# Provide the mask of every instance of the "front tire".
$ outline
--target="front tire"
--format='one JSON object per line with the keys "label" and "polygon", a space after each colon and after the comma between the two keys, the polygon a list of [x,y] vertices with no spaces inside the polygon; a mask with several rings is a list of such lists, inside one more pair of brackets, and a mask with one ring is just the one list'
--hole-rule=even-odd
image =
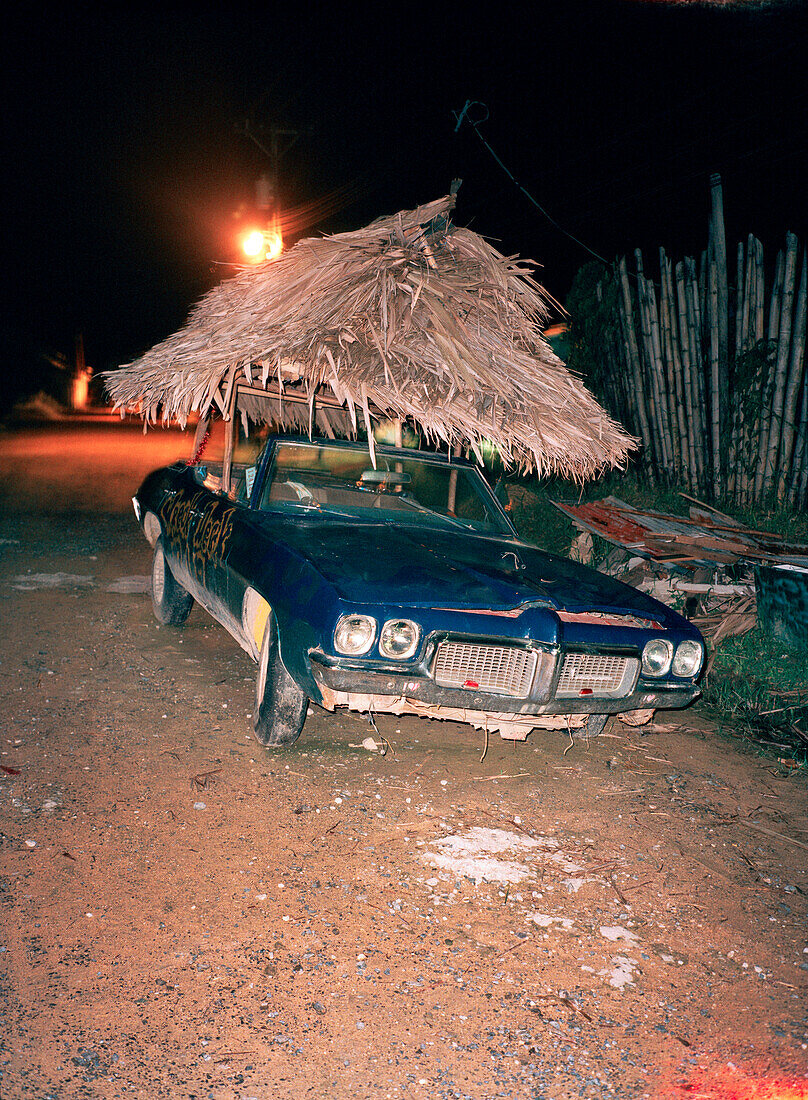
{"label": "front tire", "polygon": [[161,537],[155,545],[152,567],[151,584],[152,605],[155,617],[162,625],[182,626],[187,619],[194,599],[174,578],[166,558]]}
{"label": "front tire", "polygon": [[298,739],[305,721],[309,700],[286,670],[281,660],[277,631],[271,617],[265,629],[259,662],[253,723],[256,738],[265,748],[291,745]]}

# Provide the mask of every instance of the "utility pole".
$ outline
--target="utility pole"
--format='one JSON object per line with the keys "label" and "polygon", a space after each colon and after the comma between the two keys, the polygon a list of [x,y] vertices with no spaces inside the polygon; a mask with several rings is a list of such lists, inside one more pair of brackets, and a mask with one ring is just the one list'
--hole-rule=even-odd
{"label": "utility pole", "polygon": [[[277,206],[277,191],[281,162],[295,144],[301,135],[298,130],[278,127],[273,124],[261,126],[258,133],[249,120],[245,120],[242,132],[268,157],[271,169],[259,178],[256,188],[256,198],[260,209],[271,210]],[[265,131],[269,140],[263,140]]]}
{"label": "utility pole", "polygon": [[282,247],[282,223],[278,190],[281,162],[301,136],[299,131],[281,127],[271,124],[257,128],[247,119],[239,130],[255,144],[269,159],[270,168],[257,179],[255,192],[256,204],[266,220],[264,234],[266,245],[266,255],[278,255]]}

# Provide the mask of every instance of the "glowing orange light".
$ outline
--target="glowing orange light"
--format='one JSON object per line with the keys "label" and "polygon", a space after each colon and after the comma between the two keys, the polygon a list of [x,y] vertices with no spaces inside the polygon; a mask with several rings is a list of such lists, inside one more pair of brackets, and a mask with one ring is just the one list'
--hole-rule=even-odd
{"label": "glowing orange light", "polygon": [[266,230],[253,229],[242,238],[241,246],[244,253],[250,263],[259,263],[265,260],[278,258],[283,249],[283,239],[280,224],[277,218],[274,216]]}
{"label": "glowing orange light", "polygon": [[283,249],[283,242],[280,233],[271,233],[266,235],[265,241],[266,255],[267,259],[273,259],[280,255]]}
{"label": "glowing orange light", "polygon": [[252,260],[259,260],[264,258],[265,252],[265,240],[263,232],[259,230],[253,230],[246,235],[242,241],[242,248],[246,256]]}
{"label": "glowing orange light", "polygon": [[264,235],[265,239],[266,255],[268,259],[275,259],[280,255],[283,249],[283,240],[280,221],[278,214],[274,212],[271,217],[269,225]]}

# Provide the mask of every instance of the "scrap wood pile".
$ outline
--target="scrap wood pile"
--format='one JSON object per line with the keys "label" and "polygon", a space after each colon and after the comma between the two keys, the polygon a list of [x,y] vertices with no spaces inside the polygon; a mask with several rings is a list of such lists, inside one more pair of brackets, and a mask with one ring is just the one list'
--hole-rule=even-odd
{"label": "scrap wood pile", "polygon": [[680,607],[716,646],[722,638],[752,630],[757,622],[754,567],[762,565],[792,566],[796,569],[808,568],[808,546],[787,543],[783,536],[746,527],[731,517],[682,493],[692,503],[689,518],[636,508],[614,497],[576,505],[554,502],[582,533],[574,544],[572,555],[580,560],[592,560],[591,534],[597,534],[616,548],[599,568],[675,607]]}
{"label": "scrap wood pile", "polygon": [[280,257],[240,273],[213,289],[196,305],[184,327],[132,363],[107,375],[107,389],[117,409],[139,411],[146,422],[177,419],[183,426],[193,412],[203,417],[216,405],[226,414],[234,382],[241,380],[275,393],[275,422],[284,429],[355,435],[363,427],[372,442],[372,418],[410,421],[430,442],[469,449],[481,460],[484,442],[494,444],[507,466],[583,479],[609,466],[622,465],[634,443],[553,352],[542,335],[549,301],[526,262],[502,255],[478,234],[451,224],[452,195],[416,209],[383,218],[356,232],[302,240]]}

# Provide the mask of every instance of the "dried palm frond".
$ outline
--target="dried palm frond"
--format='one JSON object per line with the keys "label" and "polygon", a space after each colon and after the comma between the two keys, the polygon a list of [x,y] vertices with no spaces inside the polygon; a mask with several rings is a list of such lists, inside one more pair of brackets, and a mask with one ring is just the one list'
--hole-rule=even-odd
{"label": "dried palm frond", "polygon": [[[279,258],[242,272],[213,289],[194,307],[184,327],[132,363],[108,374],[106,387],[117,409],[137,409],[148,424],[159,417],[185,422],[192,411],[205,415],[214,403],[224,410],[235,380],[273,391],[273,414],[282,428],[354,434],[378,417],[411,421],[430,441],[469,448],[480,458],[484,442],[495,445],[507,465],[582,478],[623,462],[634,443],[552,351],[540,331],[548,315],[548,297],[532,276],[532,264],[502,255],[478,234],[451,224],[452,195],[413,210],[380,219],[358,231],[302,240]],[[295,391],[309,397],[311,408],[282,399]],[[330,409],[316,397],[329,396]]]}

